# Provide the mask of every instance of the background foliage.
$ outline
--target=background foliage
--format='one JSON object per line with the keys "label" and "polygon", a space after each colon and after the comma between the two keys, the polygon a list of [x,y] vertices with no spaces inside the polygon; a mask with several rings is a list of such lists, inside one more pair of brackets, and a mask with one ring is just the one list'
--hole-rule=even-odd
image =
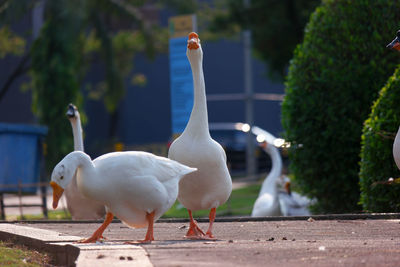
{"label": "background foliage", "polygon": [[366,121],[363,129],[362,142],[360,178],[361,192],[361,201],[365,210],[372,212],[400,212],[400,183],[388,183],[388,178],[400,178],[400,172],[394,161],[392,151],[394,138],[400,124],[400,110],[399,106],[400,100],[400,67],[398,67],[393,76],[391,76],[386,85],[379,93],[379,97],[374,104],[371,113]]}
{"label": "background foliage", "polygon": [[[134,58],[137,53],[144,52],[150,59],[158,52],[166,51],[167,45],[167,30],[159,27],[156,20],[146,17],[146,8],[150,8],[151,13],[155,5],[147,6],[146,1],[126,0],[77,0],[43,1],[45,8],[44,23],[39,36],[33,43],[32,47],[26,47],[25,39],[33,39],[30,33],[20,37],[9,29],[23,17],[28,15],[39,1],[22,1],[0,0],[0,46],[2,50],[0,57],[11,54],[23,57],[18,65],[0,90],[0,100],[7,92],[17,77],[29,71],[33,82],[24,85],[25,89],[32,89],[33,101],[32,108],[40,123],[49,126],[49,134],[46,140],[48,147],[48,167],[50,168],[68,152],[72,150],[72,138],[70,126],[65,117],[66,105],[71,101],[79,107],[84,123],[85,119],[80,90],[84,87],[89,91],[82,90],[89,98],[103,101],[106,109],[110,114],[108,137],[111,145],[114,140],[118,114],[118,106],[125,93],[125,87],[130,82],[136,85],[145,85],[146,77],[140,73],[134,73]],[[85,76],[92,66],[96,66],[96,70],[101,73],[99,80],[92,84],[87,84]],[[165,0],[161,2],[167,3],[171,0]]]}
{"label": "background foliage", "polygon": [[374,0],[324,0],[313,14],[305,30],[304,42],[296,48],[289,70],[286,85],[286,95],[282,107],[282,121],[285,132],[285,138],[292,143],[290,151],[291,169],[302,191],[311,197],[315,197],[319,202],[314,207],[315,212],[336,213],[351,212],[360,210],[359,202],[358,169],[362,126],[370,111],[371,102],[378,96],[379,90],[398,64],[398,56],[385,49],[385,45],[393,39],[393,29],[399,29],[400,14],[398,11],[400,7],[400,1]]}
{"label": "background foliage", "polygon": [[241,29],[246,28],[251,29],[252,37],[253,50],[258,58],[267,64],[270,76],[276,78],[283,79],[287,72],[289,61],[292,58],[294,49],[303,39],[304,28],[309,19],[310,14],[312,13],[321,1],[319,0],[283,0],[279,1],[273,0],[251,0],[249,8],[245,8],[242,0],[227,0],[224,4],[219,7],[215,13],[210,26],[210,31],[216,31],[219,35],[224,34],[229,36],[237,34]]}
{"label": "background foliage", "polygon": [[65,116],[66,108],[69,102],[75,103],[79,106],[81,103],[81,97],[79,89],[79,79],[81,67],[81,63],[82,39],[79,33],[79,24],[76,20],[76,17],[72,15],[73,11],[67,4],[68,0],[61,0],[47,2],[47,19],[45,24],[42,29],[40,37],[36,40],[32,47],[32,67],[31,71],[32,83],[34,89],[32,93],[33,109],[39,120],[39,123],[48,126],[49,130],[46,141],[48,147],[47,152],[47,162],[50,169],[64,156],[72,150],[71,127]]}

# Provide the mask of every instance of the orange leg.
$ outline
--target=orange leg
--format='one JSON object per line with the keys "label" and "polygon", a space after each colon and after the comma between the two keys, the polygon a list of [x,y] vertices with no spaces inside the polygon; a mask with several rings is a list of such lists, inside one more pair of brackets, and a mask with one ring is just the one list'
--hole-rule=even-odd
{"label": "orange leg", "polygon": [[94,243],[104,236],[102,236],[102,235],[104,231],[112,221],[114,216],[111,212],[106,213],[106,217],[102,225],[93,233],[91,237],[78,241],[78,243]]}
{"label": "orange leg", "polygon": [[135,244],[152,243],[150,242],[154,241],[153,230],[154,221],[155,211],[154,211],[150,213],[146,213],[146,218],[148,222],[148,227],[146,235],[144,240],[135,241],[131,242],[125,242],[125,244]]}
{"label": "orange leg", "polygon": [[192,239],[203,239],[205,235],[203,231],[201,230],[197,224],[197,223],[193,218],[191,210],[188,210],[189,215],[190,219],[190,226],[188,231],[185,236],[185,238]]}
{"label": "orange leg", "polygon": [[210,238],[210,239],[214,239],[215,238],[212,233],[212,228],[216,215],[216,208],[212,208],[209,214],[209,223],[210,221],[209,227],[206,233],[206,236]]}

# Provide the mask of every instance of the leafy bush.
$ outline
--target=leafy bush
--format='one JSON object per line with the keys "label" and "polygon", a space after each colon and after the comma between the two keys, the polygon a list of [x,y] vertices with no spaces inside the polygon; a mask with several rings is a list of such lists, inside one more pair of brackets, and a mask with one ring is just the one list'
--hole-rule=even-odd
{"label": "leafy bush", "polygon": [[398,61],[398,56],[384,47],[393,37],[393,31],[399,28],[400,14],[400,2],[393,0],[324,0],[312,15],[310,21],[305,30],[304,42],[296,48],[290,67],[286,83],[286,95],[282,108],[282,120],[286,139],[292,143],[290,150],[291,169],[301,190],[309,196],[317,198],[318,202],[314,207],[314,212],[336,213],[341,212],[350,212],[360,210],[358,204],[360,191],[358,184],[359,160],[362,126],[370,111],[372,101],[377,98],[379,89],[393,72]]}
{"label": "leafy bush", "polygon": [[392,151],[394,138],[400,124],[400,110],[399,106],[400,100],[400,67],[399,67],[383,89],[380,92],[380,96],[374,104],[371,113],[364,126],[362,138],[361,165],[360,175],[361,195],[361,201],[365,210],[376,212],[400,212],[400,183],[389,184],[387,182],[390,177],[396,178],[400,177],[400,173],[394,161]]}

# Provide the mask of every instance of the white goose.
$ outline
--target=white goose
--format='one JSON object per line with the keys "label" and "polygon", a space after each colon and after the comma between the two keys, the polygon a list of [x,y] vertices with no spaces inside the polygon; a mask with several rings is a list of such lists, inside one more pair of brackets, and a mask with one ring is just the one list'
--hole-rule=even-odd
{"label": "white goose", "polygon": [[[187,56],[191,66],[194,84],[194,104],[189,121],[184,131],[179,138],[174,141],[170,147],[168,157],[184,164],[198,168],[198,171],[190,174],[180,181],[178,199],[184,207],[188,209],[190,220],[190,227],[185,237],[193,239],[213,238],[212,229],[216,214],[216,208],[226,202],[229,197],[232,190],[232,181],[227,166],[226,159],[226,155],[221,145],[212,139],[209,132],[207,108],[204,77],[202,64],[203,54],[199,38],[196,33],[190,33],[188,43]],[[204,209],[211,209],[209,216],[210,223],[206,234],[200,229],[192,216],[192,211]]]}
{"label": "white goose", "polygon": [[292,192],[290,189],[290,179],[286,176],[282,176],[283,184],[284,182],[285,191],[279,191],[279,199],[282,215],[287,216],[306,216],[311,215],[310,210],[309,212],[309,207],[314,201],[305,196],[300,195],[296,192]]}
{"label": "white goose", "polygon": [[[393,145],[393,154],[394,160],[398,168],[400,169],[400,128],[399,126]],[[387,48],[390,48],[395,50],[400,51],[400,30],[398,31],[397,31],[395,39],[389,44],[388,43]]]}
{"label": "white goose", "polygon": [[291,183],[290,179],[286,176],[282,174],[282,159],[279,150],[272,144],[265,142],[263,145],[264,150],[269,154],[272,164],[272,168],[262,185],[259,195],[254,205],[251,216],[253,217],[274,216],[279,216],[310,215],[308,208],[312,201],[306,197],[291,191],[290,187]]}
{"label": "white goose", "polygon": [[102,225],[95,231],[91,237],[81,241],[85,243],[95,242],[102,237],[102,233],[111,222],[114,214],[124,223],[132,228],[148,227],[145,239],[137,242],[150,242],[154,240],[153,233],[153,223],[166,211],[170,208],[175,201],[178,193],[178,183],[183,176],[196,170],[169,159],[156,156],[150,153],[142,152],[116,152],[105,154],[92,161],[88,155],[80,151],[73,151],[57,164],[53,171],[50,184],[53,189],[53,208],[56,208],[64,190],[72,180],[75,172],[77,173],[77,183],[79,191],[86,197],[98,201],[108,208],[106,218]]}
{"label": "white goose", "polygon": [[264,144],[264,149],[270,156],[272,164],[272,167],[270,172],[263,182],[259,195],[253,207],[251,216],[253,217],[274,216],[278,216],[282,215],[278,194],[278,190],[277,186],[281,181],[280,177],[282,172],[282,160],[278,149],[273,145],[266,142]]}
{"label": "white goose", "polygon": [[[76,175],[75,173],[71,182],[65,190],[65,194],[67,203],[67,207],[71,215],[73,220],[86,219],[86,220],[103,218],[105,214],[105,206],[95,200],[87,199],[79,192],[77,184]],[[69,104],[68,109],[66,114],[71,124],[73,132],[74,146],[74,151],[84,151],[81,122],[80,119],[80,115],[77,108],[73,104]]]}

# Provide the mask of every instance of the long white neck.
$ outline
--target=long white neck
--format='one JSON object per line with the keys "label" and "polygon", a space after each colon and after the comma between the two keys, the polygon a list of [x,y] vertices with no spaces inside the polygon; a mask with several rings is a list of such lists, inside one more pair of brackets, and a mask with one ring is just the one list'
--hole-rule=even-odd
{"label": "long white neck", "polygon": [[67,155],[68,159],[71,163],[71,167],[73,171],[77,173],[76,180],[77,185],[80,192],[89,197],[92,198],[92,195],[95,195],[94,188],[96,184],[96,176],[97,176],[95,167],[90,157],[86,153],[79,151],[74,151]]}
{"label": "long white neck", "polygon": [[83,139],[82,134],[82,129],[81,125],[80,116],[78,115],[71,119],[70,118],[71,127],[72,125],[74,144],[74,151],[84,151]]}
{"label": "long white neck", "polygon": [[266,178],[263,183],[260,191],[260,195],[267,193],[276,194],[277,188],[277,180],[280,176],[282,171],[282,160],[279,151],[275,146],[271,145],[269,145],[269,146],[266,150],[269,155],[270,155],[272,163],[272,167],[270,172]]}
{"label": "long white neck", "polygon": [[207,109],[207,105],[205,87],[205,83],[203,70],[202,63],[202,57],[189,58],[192,71],[194,87],[194,103],[189,121],[185,129],[185,132],[190,132],[191,134],[200,135],[198,134],[209,136],[208,118]]}

